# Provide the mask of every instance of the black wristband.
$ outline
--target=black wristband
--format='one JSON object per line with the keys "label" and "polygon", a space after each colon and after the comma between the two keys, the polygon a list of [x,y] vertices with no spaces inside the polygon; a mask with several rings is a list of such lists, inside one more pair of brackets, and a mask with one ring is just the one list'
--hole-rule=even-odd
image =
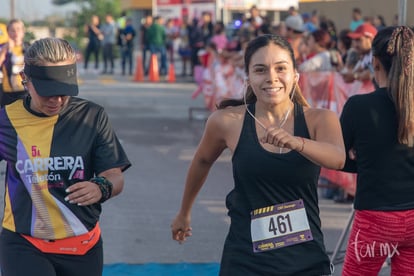
{"label": "black wristband", "polygon": [[99,199],[99,203],[103,203],[104,202],[110,198],[112,194],[113,184],[103,176],[100,176],[92,178],[89,181],[94,183],[98,185],[102,194],[102,196],[100,200]]}

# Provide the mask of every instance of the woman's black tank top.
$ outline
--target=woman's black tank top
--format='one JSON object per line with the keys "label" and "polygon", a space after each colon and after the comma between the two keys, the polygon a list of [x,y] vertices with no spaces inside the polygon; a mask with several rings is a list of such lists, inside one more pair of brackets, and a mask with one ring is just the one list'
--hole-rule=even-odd
{"label": "woman's black tank top", "polygon": [[[325,250],[319,215],[317,189],[320,167],[316,165],[295,151],[280,154],[270,152],[264,149],[258,140],[254,118],[246,112],[240,137],[232,159],[235,188],[227,196],[226,203],[231,221],[229,232],[224,247],[221,265],[220,275],[330,275],[330,262]],[[250,212],[256,209],[297,200],[303,199],[313,239],[307,242],[259,253],[253,253],[250,225],[251,221]],[[303,107],[295,103],[294,110],[294,135],[306,138],[310,138],[303,111]],[[251,104],[248,109],[255,114],[255,105]]]}

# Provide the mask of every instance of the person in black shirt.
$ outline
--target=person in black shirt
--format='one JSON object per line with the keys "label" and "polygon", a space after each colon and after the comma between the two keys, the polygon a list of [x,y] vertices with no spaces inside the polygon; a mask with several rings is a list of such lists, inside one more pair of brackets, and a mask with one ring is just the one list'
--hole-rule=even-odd
{"label": "person in black shirt", "polygon": [[150,47],[147,34],[148,28],[152,25],[153,21],[153,19],[152,15],[146,15],[144,21],[140,27],[140,42],[142,54],[142,64],[144,71],[145,75],[148,75],[149,66],[149,62],[147,62],[147,52],[150,51]]}
{"label": "person in black shirt", "polygon": [[355,216],[349,239],[342,275],[377,275],[386,258],[391,258],[392,275],[414,275],[414,184],[414,76],[414,34],[408,26],[384,28],[377,33],[372,44],[374,76],[379,87],[373,93],[351,96],[345,104],[340,118],[346,150],[348,154],[344,171],[357,173],[357,184],[354,204]]}
{"label": "person in black shirt", "polygon": [[191,163],[187,176],[181,207],[171,226],[172,238],[181,243],[192,235],[191,220],[191,211],[195,198],[205,181],[212,165],[226,148],[231,151],[235,187],[227,196],[226,203],[231,219],[230,229],[223,250],[220,271],[220,275],[331,275],[331,265],[324,246],[318,207],[317,184],[321,166],[333,169],[341,169],[345,161],[345,154],[339,120],[333,111],[311,108],[302,95],[297,83],[299,76],[290,44],[283,37],[272,35],[262,35],[249,42],[245,52],[245,72],[247,76],[244,99],[227,100],[220,103],[219,108],[208,119],[204,134]]}
{"label": "person in black shirt", "polygon": [[99,55],[101,47],[101,42],[103,39],[103,35],[101,31],[100,30],[100,23],[99,18],[96,14],[91,17],[91,21],[90,24],[86,25],[84,28],[85,33],[88,37],[88,43],[86,47],[84,61],[84,68],[85,72],[88,68],[88,64],[92,53],[94,56],[95,71],[98,72],[97,71],[99,67]]}
{"label": "person in black shirt", "polygon": [[126,25],[125,27],[121,32],[121,39],[122,55],[121,59],[122,75],[125,75],[126,69],[127,63],[128,65],[129,76],[133,74],[133,57],[134,43],[134,39],[136,35],[136,31],[132,25],[132,19],[128,18],[126,21]]}
{"label": "person in black shirt", "polygon": [[103,269],[103,251],[99,222],[103,202],[117,195],[122,191],[124,184],[123,171],[129,167],[130,163],[118,139],[110,125],[107,115],[102,107],[89,101],[76,97],[78,93],[76,58],[76,52],[65,39],[45,38],[34,42],[27,50],[24,57],[24,70],[21,74],[23,85],[29,94],[23,99],[19,99],[0,110],[0,160],[6,161],[7,165],[4,200],[4,214],[0,236],[0,254],[1,274],[18,276],[35,275],[80,275],[101,276]]}

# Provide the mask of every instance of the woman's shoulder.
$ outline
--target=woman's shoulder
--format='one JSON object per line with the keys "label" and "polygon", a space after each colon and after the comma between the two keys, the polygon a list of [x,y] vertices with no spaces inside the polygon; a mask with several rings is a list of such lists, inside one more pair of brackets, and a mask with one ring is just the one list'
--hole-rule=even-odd
{"label": "woman's shoulder", "polygon": [[220,109],[216,110],[210,114],[209,119],[223,121],[224,123],[233,122],[241,119],[244,115],[246,108],[243,104],[238,106],[230,106]]}
{"label": "woman's shoulder", "polygon": [[244,105],[240,105],[242,106],[229,106],[225,108],[216,110],[210,114],[209,118],[208,119],[208,123],[209,125],[213,125],[222,129],[222,130],[226,130],[231,128],[236,125],[243,120],[245,111],[245,109]]}
{"label": "woman's shoulder", "polygon": [[213,112],[208,119],[206,127],[206,131],[212,135],[211,137],[215,137],[219,140],[224,141],[227,147],[234,153],[237,143],[239,137],[242,129],[244,119],[245,109],[244,105],[239,106],[230,106],[223,109],[220,109]]}
{"label": "woman's shoulder", "polygon": [[[386,102],[390,100],[388,96],[385,91],[386,90],[380,89],[369,93],[358,94],[350,96],[345,103],[345,105],[348,109],[351,105],[352,108],[366,109],[367,106],[372,105],[373,102],[386,100]],[[382,91],[379,90],[384,90]]]}

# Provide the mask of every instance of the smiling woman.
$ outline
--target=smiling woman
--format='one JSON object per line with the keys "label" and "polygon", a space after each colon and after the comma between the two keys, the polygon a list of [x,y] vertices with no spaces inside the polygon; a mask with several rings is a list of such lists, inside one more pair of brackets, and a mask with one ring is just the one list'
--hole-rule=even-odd
{"label": "smiling woman", "polygon": [[181,207],[171,226],[173,239],[181,243],[192,235],[191,220],[191,211],[195,198],[205,181],[211,167],[226,147],[231,151],[235,187],[225,199],[231,219],[230,231],[225,242],[220,269],[220,275],[272,275],[276,273],[286,275],[328,275],[332,274],[330,262],[324,247],[318,208],[317,181],[321,166],[338,170],[344,165],[345,154],[339,122],[336,113],[326,110],[310,108],[303,97],[297,83],[299,76],[297,72],[292,48],[283,37],[271,35],[262,35],[250,41],[245,52],[245,72],[247,76],[244,99],[234,99],[221,102],[218,110],[212,113],[207,122],[204,134],[188,171]]}

